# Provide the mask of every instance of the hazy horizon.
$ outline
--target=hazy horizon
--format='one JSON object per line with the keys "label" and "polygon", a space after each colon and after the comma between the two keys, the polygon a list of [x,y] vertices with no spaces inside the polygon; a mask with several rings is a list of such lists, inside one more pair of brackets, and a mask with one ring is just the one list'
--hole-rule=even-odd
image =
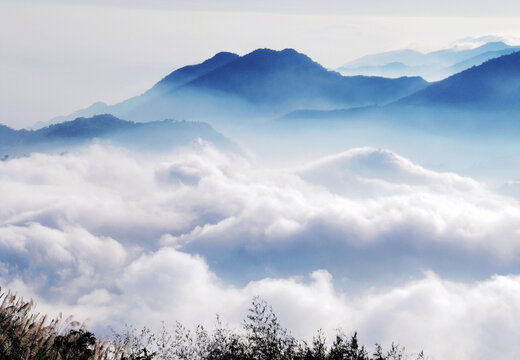
{"label": "hazy horizon", "polygon": [[99,101],[112,104],[142,93],[174,69],[202,61],[221,51],[230,51],[243,55],[257,48],[293,48],[307,55],[327,68],[334,69],[353,59],[369,54],[408,48],[426,52],[457,45],[470,46],[484,36],[491,36],[517,44],[520,37],[520,8],[506,13],[494,12],[483,18],[484,4],[474,4],[464,17],[460,6],[452,8],[433,1],[435,6],[427,11],[410,2],[390,7],[383,4],[346,6],[337,1],[330,1],[318,7],[309,2],[298,5],[294,2],[280,4],[254,2],[242,5],[230,0],[217,9],[208,2],[155,1],[144,4],[140,2],[102,1],[93,2],[79,1],[20,1],[1,0],[0,7],[0,123],[16,128],[27,127],[60,115],[66,115]]}

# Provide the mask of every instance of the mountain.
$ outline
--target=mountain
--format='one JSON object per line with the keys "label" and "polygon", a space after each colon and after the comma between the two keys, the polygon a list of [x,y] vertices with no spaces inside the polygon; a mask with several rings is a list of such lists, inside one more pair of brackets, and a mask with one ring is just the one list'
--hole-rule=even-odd
{"label": "mountain", "polygon": [[426,65],[420,66],[410,66],[405,64],[401,62],[392,62],[382,65],[374,65],[376,66],[368,65],[355,67],[341,68],[339,70],[342,75],[349,76],[365,75],[366,76],[377,76],[393,78],[398,78],[404,76],[403,74],[417,74],[428,75],[431,68]]}
{"label": "mountain", "polygon": [[375,54],[367,55],[347,63],[342,66],[346,68],[368,66],[372,67],[381,66],[394,62],[398,62],[406,64],[410,66],[424,65],[425,63],[424,56],[426,55],[421,52],[409,49],[405,49],[403,50],[397,50]]}
{"label": "mountain", "polygon": [[419,76],[431,80],[437,80],[445,78],[475,65],[479,65],[488,60],[520,50],[520,48],[511,46],[499,41],[489,42],[476,48],[470,49],[460,49],[456,48],[440,50],[424,54],[413,50],[405,50],[388,52],[366,56],[347,63],[338,69],[343,75],[370,75],[396,77],[403,76]]}
{"label": "mountain", "polygon": [[173,90],[194,80],[197,78],[206,74],[239,58],[240,56],[236,54],[228,52],[219,52],[211,58],[199,64],[186,66],[176,70],[171,73],[158,82],[150,91],[164,91]]}
{"label": "mountain", "polygon": [[498,109],[502,110],[513,109],[518,110],[520,105],[520,51],[503,57],[490,60],[481,65],[473,67],[443,80],[400,100],[395,104],[402,105],[409,105],[433,107],[446,107],[462,109]]}
{"label": "mountain", "polygon": [[510,46],[503,42],[499,41],[495,41],[493,42],[489,42],[478,47],[470,49],[445,49],[432,52],[428,53],[425,55],[429,62],[434,62],[434,61],[443,63],[447,65],[456,63],[479,55],[487,52],[491,52],[498,51],[510,48]]}
{"label": "mountain", "polygon": [[421,78],[404,78],[393,80],[382,78],[358,77],[345,77],[336,72],[329,71],[303,54],[291,49],[276,51],[268,49],[259,49],[188,83],[183,89],[202,89],[206,91],[215,91],[243,98],[254,104],[261,104],[276,105],[286,103],[328,102],[332,104],[345,104],[360,105],[384,102],[428,85]]}
{"label": "mountain", "polygon": [[23,155],[31,152],[52,151],[64,151],[74,147],[90,143],[94,140],[104,141],[136,149],[165,150],[178,146],[186,145],[199,139],[205,140],[226,149],[235,149],[235,145],[206,123],[168,120],[139,123],[122,120],[109,114],[104,114],[88,118],[81,118],[53,125],[37,130],[16,130],[0,125],[0,155]]}
{"label": "mountain", "polygon": [[8,138],[13,134],[17,131],[7,126],[0,124],[0,140],[1,138],[3,140]]}
{"label": "mountain", "polygon": [[308,126],[322,126],[327,122],[341,124],[368,123],[379,126],[396,128],[400,126],[412,127],[433,134],[442,134],[442,136],[481,136],[486,137],[498,135],[504,138],[517,138],[520,132],[520,57],[520,51],[490,60],[481,65],[473,67],[436,83],[409,96],[392,103],[381,106],[374,106],[329,110],[308,109],[289,112],[278,120],[291,126],[295,123]]}
{"label": "mountain", "polygon": [[448,70],[453,74],[461,72],[474,66],[480,65],[489,60],[514,53],[520,51],[520,47],[517,46],[497,51],[489,51],[475,56],[461,62],[459,62],[449,67]]}
{"label": "mountain", "polygon": [[31,129],[35,130],[46,127],[50,125],[72,120],[81,117],[89,117],[93,116],[97,114],[106,114],[109,107],[108,105],[102,102],[96,102],[88,107],[83,109],[78,110],[71,114],[64,116],[58,116],[51,119],[47,121],[41,121],[33,125]]}
{"label": "mountain", "polygon": [[74,120],[52,125],[41,129],[28,134],[31,141],[40,140],[51,140],[58,139],[62,140],[89,139],[109,136],[110,134],[131,129],[137,124],[119,119],[109,114],[105,114],[103,115],[98,115],[91,118],[78,118]]}
{"label": "mountain", "polygon": [[[0,148],[10,146],[15,146],[20,143],[23,137],[23,134],[27,131],[23,130],[18,131],[4,125],[0,124]],[[1,157],[1,152],[0,155]]]}
{"label": "mountain", "polygon": [[38,123],[32,128],[37,129],[50,125],[82,117],[90,117],[99,114],[110,113],[117,114],[121,116],[142,104],[148,102],[177,88],[205,74],[238,58],[238,55],[230,52],[221,52],[208,59],[200,64],[185,66],[174,71],[162,79],[142,95],[136,96],[126,100],[114,106],[110,106],[102,102],[97,102],[86,108],[77,111],[67,116],[59,116],[47,121]]}
{"label": "mountain", "polygon": [[[427,82],[418,77],[393,79],[360,76],[346,77],[334,71],[329,71],[303,54],[291,49],[276,51],[268,49],[258,49],[244,56],[228,53],[220,53],[200,64],[179,69],[166,76],[151,89],[141,95],[103,109],[103,111],[119,117],[136,121],[165,118],[186,118],[212,122],[216,118],[236,118],[245,119],[257,116],[270,115],[280,115],[285,112],[308,106],[325,109],[388,103],[415,92],[427,86]],[[74,116],[82,115],[81,111]],[[92,115],[89,109],[88,116]]]}

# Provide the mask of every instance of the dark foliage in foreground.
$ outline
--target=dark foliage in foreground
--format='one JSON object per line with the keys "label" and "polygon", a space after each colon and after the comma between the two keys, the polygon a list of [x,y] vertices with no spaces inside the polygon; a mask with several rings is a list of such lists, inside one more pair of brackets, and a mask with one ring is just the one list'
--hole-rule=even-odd
{"label": "dark foliage in foreground", "polygon": [[164,325],[161,331],[156,334],[147,328],[140,330],[129,326],[123,333],[115,333],[112,340],[102,340],[97,338],[74,321],[59,318],[48,320],[47,316],[34,312],[34,303],[26,301],[10,293],[0,292],[0,360],[110,360],[297,360],[406,360],[424,359],[422,352],[413,356],[405,353],[403,348],[393,344],[388,351],[376,344],[374,352],[359,344],[356,332],[350,337],[339,332],[332,343],[328,345],[322,332],[318,332],[311,342],[297,340],[285,329],[281,327],[277,317],[266,303],[258,299],[254,299],[241,331],[233,331],[223,326],[218,317],[216,328],[210,333],[200,325],[192,332],[178,323],[173,332],[169,332]]}
{"label": "dark foliage in foreground", "polygon": [[126,332],[114,335],[117,342],[127,345],[128,359],[195,360],[415,360],[426,359],[422,352],[413,355],[405,353],[405,348],[393,343],[387,351],[377,343],[373,351],[360,344],[356,332],[351,337],[339,332],[329,346],[323,333],[319,330],[311,342],[297,340],[285,329],[281,326],[271,307],[265,302],[255,297],[252,303],[246,320],[241,331],[233,331],[223,326],[218,316],[215,329],[210,334],[204,327],[198,326],[193,332],[178,323],[173,333],[169,333],[165,327],[157,334],[146,328],[139,331],[132,327],[127,327]]}

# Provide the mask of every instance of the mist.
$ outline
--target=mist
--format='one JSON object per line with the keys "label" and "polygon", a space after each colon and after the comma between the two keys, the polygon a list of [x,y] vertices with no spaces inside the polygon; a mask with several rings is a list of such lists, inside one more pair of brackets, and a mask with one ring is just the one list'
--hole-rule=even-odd
{"label": "mist", "polygon": [[[34,297],[45,312],[67,311],[88,319],[90,326],[103,333],[108,325],[117,327],[124,323],[159,325],[161,321],[211,324],[217,312],[237,327],[252,297],[259,295],[271,302],[284,322],[302,336],[310,338],[317,327],[331,332],[338,327],[360,331],[366,341],[388,344],[397,337],[413,349],[423,348],[437,357],[480,356],[482,343],[491,350],[498,344],[485,334],[494,331],[488,324],[501,329],[503,341],[513,343],[518,332],[508,316],[489,310],[476,319],[470,309],[485,306],[490,309],[517,296],[518,280],[513,274],[518,272],[520,203],[514,198],[499,193],[480,181],[454,173],[430,170],[391,151],[371,147],[349,148],[329,156],[309,158],[304,164],[285,153],[287,166],[271,165],[267,158],[260,159],[250,148],[238,153],[218,148],[208,142],[198,141],[164,152],[144,153],[105,143],[87,144],[65,154],[34,154],[0,162],[0,188],[4,206],[0,212],[2,283],[26,296]],[[460,353],[452,353],[454,333],[465,346]],[[509,313],[519,312],[511,299]],[[462,310],[453,310],[454,298]]]}

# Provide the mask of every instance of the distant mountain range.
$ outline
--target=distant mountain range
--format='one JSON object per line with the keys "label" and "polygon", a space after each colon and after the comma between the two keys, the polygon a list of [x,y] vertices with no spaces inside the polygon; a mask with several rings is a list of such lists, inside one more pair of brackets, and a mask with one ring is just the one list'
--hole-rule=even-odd
{"label": "distant mountain range", "polygon": [[404,78],[393,80],[382,78],[352,77],[345,77],[335,72],[329,71],[306,56],[291,49],[280,51],[265,49],[260,49],[239,58],[200,77],[184,86],[188,88],[233,95],[247,100],[251,103],[271,106],[290,103],[301,105],[310,102],[321,102],[333,104],[353,104],[357,105],[386,102],[405,93],[413,92],[428,85],[425,81],[419,78]]}
{"label": "distant mountain range", "polygon": [[292,110],[309,106],[321,109],[330,109],[341,107],[362,106],[387,103],[411,94],[428,86],[427,82],[419,77],[406,77],[395,79],[362,76],[346,77],[334,71],[329,71],[303,54],[291,49],[277,51],[266,49],[258,49],[244,56],[223,52],[216,55],[200,64],[184,67],[174,71],[143,94],[111,106],[99,103],[70,115],[53,119],[54,123],[72,119],[79,116],[90,116],[100,113],[110,113],[116,116],[136,121],[147,121],[155,119],[170,118],[204,119],[208,118],[251,115],[279,115]]}
{"label": "distant mountain range", "polygon": [[434,84],[396,102],[401,105],[413,105],[433,107],[446,107],[475,110],[480,109],[495,109],[499,110],[510,109],[520,109],[520,51],[512,54],[490,60],[479,66],[473,67]]}
{"label": "distant mountain range", "polygon": [[119,119],[109,114],[105,114],[87,118],[78,118],[72,121],[68,121],[36,130],[15,130],[0,124],[0,157],[24,155],[36,151],[51,151],[55,149],[59,151],[64,151],[79,145],[83,145],[94,140],[101,140],[142,150],[164,150],[179,146],[186,145],[198,139],[206,140],[226,149],[236,149],[234,144],[206,123],[167,120],[144,123],[137,123]]}
{"label": "distant mountain range", "polygon": [[489,60],[482,64],[471,68],[435,83],[413,94],[383,106],[374,106],[329,110],[325,111],[314,109],[301,110],[290,112],[281,118],[286,121],[320,121],[328,119],[359,119],[375,121],[386,120],[397,121],[401,123],[413,123],[417,126],[425,127],[429,126],[432,130],[444,128],[449,129],[463,129],[474,132],[491,131],[509,131],[516,134],[520,131],[520,124],[517,120],[520,115],[520,51],[515,53]]}
{"label": "distant mountain range", "polygon": [[[438,121],[439,113],[453,123],[461,123],[463,118],[468,126],[470,119],[481,118],[480,127],[489,122],[490,117],[501,118],[503,124],[510,121],[510,113],[520,113],[520,52],[508,53],[516,49],[495,41],[475,49],[461,51],[445,50],[424,54],[411,51],[392,52],[363,58],[370,66],[399,57],[416,66],[421,66],[427,61],[435,61],[447,64],[455,62],[454,69],[461,64],[468,66],[475,62],[485,62],[437,82],[428,83],[419,77],[388,78],[359,76],[348,77],[326,69],[303,54],[291,49],[279,51],[260,49],[243,56],[222,52],[200,64],[183,67],[172,72],[143,94],[111,106],[99,103],[66,117],[56,118],[53,122],[62,122],[72,117],[86,117],[101,113],[110,113],[117,117],[143,122],[159,118],[184,118],[202,121],[213,121],[220,118],[236,123],[254,122],[257,117],[268,119],[279,118],[294,120],[308,120],[330,118],[365,118],[398,120],[405,119],[426,119],[430,122]],[[100,126],[82,128],[79,120],[71,127],[89,136],[97,132],[107,134],[115,128],[122,132],[124,127],[138,129],[137,123],[122,123],[104,118],[109,123],[108,130]],[[11,142],[20,143],[23,139],[45,135],[46,140],[52,138],[52,126],[35,133],[8,135]],[[0,128],[0,135],[9,134],[13,130]],[[67,130],[65,125],[61,125],[59,132],[62,136]],[[400,68],[399,63],[390,63],[389,67]],[[502,54],[498,58],[485,59]],[[140,132],[150,129],[140,128]],[[458,116],[463,111],[465,116]]]}
{"label": "distant mountain range", "polygon": [[519,46],[510,46],[502,42],[489,42],[479,47],[471,49],[448,49],[436,51],[424,54],[413,50],[406,50],[394,51],[365,56],[344,65],[337,70],[345,75],[367,75],[391,77],[412,76],[420,76],[429,80],[440,80],[456,73],[481,64],[488,60],[512,53],[520,50]]}

